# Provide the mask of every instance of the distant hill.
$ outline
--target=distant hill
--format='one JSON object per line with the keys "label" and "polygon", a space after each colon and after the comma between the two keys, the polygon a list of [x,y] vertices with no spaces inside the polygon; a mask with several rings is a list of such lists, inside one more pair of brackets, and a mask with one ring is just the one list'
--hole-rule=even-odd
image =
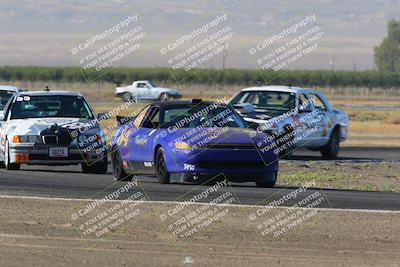
{"label": "distant hill", "polygon": [[[232,68],[258,68],[254,58],[249,55],[248,49],[269,36],[278,33],[308,15],[316,14],[317,22],[324,29],[325,35],[314,52],[288,67],[296,69],[329,69],[333,56],[335,69],[369,69],[373,67],[373,47],[378,44],[386,34],[386,24],[389,19],[400,17],[400,0],[304,0],[294,1],[262,0],[222,1],[201,0],[195,1],[173,0],[169,1],[153,0],[126,1],[122,0],[107,1],[45,0],[0,1],[1,14],[0,19],[0,65],[77,65],[76,61],[69,51],[79,43],[119,22],[128,15],[137,14],[147,36],[139,53],[128,56],[118,63],[118,65],[132,66],[168,66],[166,59],[159,54],[159,49],[185,33],[189,33],[218,15],[227,14],[228,19],[226,24],[232,28],[236,35],[232,40],[226,59],[226,66]],[[223,59],[218,57],[207,63],[209,67],[221,68]]]}

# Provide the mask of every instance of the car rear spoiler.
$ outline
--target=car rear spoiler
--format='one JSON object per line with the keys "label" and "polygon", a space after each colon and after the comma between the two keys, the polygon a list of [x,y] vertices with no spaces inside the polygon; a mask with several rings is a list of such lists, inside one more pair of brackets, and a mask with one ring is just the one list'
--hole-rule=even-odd
{"label": "car rear spoiler", "polygon": [[133,120],[136,116],[132,117],[128,116],[121,116],[117,115],[116,118],[118,125],[122,125],[127,123]]}

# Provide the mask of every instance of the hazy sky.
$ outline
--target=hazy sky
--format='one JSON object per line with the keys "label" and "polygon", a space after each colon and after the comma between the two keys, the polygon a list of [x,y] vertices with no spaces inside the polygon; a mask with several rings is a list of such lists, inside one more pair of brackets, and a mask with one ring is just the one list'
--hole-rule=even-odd
{"label": "hazy sky", "polygon": [[[193,1],[175,0],[169,1],[149,0],[129,1],[121,0],[105,1],[89,0],[85,1],[65,0],[0,0],[0,64],[5,65],[78,65],[82,56],[87,56],[101,47],[119,38],[124,31],[140,26],[140,31],[146,34],[138,42],[141,46],[112,63],[116,66],[170,66],[168,60],[214,33],[227,27],[233,33],[228,41],[227,52],[219,53],[200,66],[220,68],[224,61],[226,67],[239,68],[258,68],[257,58],[281,45],[285,45],[299,34],[318,25],[323,33],[322,37],[317,40],[314,50],[293,61],[287,68],[324,69],[330,68],[333,62],[335,69],[368,69],[373,67],[373,47],[380,43],[386,34],[386,24],[389,19],[400,17],[400,0],[355,0],[277,1],[246,0],[240,1],[213,1],[203,0]],[[249,49],[256,46],[271,36],[276,35],[298,22],[315,13],[315,21],[304,27],[296,33],[289,34],[272,45],[254,56],[249,53]],[[136,15],[138,19],[117,33],[111,33],[85,51],[80,50],[78,55],[73,56],[71,50],[96,35],[104,32],[130,16]],[[208,31],[188,40],[179,48],[162,55],[159,50],[179,39],[182,35],[190,33],[225,13],[226,19]]]}

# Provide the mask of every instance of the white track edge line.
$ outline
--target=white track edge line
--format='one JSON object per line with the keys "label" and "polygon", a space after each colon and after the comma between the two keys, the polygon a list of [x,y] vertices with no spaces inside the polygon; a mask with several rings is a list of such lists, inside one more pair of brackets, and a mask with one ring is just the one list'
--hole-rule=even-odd
{"label": "white track edge line", "polygon": [[[0,199],[26,199],[39,200],[62,201],[89,202],[95,201],[97,199],[88,199],[70,198],[50,197],[28,196],[0,195]],[[400,214],[400,211],[394,210],[383,210],[361,209],[351,209],[329,208],[314,208],[312,209],[323,211],[357,212],[374,213],[387,213]],[[136,201],[128,200],[128,202],[138,202],[150,204],[178,204],[183,202],[175,201]],[[260,205],[237,204],[222,204],[229,207],[241,207],[256,208],[260,208],[264,206]],[[289,206],[282,206],[274,207],[274,208],[283,209],[293,208]],[[194,202],[189,205],[203,205],[208,203]],[[106,200],[106,202],[122,202],[127,200]],[[305,209],[307,208],[297,207],[297,209]]]}

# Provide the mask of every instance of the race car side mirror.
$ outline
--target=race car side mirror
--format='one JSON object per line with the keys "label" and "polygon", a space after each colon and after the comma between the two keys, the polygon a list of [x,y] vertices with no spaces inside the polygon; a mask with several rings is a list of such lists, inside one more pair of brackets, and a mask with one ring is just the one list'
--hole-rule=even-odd
{"label": "race car side mirror", "polygon": [[5,119],[5,114],[2,112],[0,112],[0,121],[4,121]]}
{"label": "race car side mirror", "polygon": [[298,109],[299,113],[307,113],[312,112],[312,109],[307,107],[302,107],[304,108],[300,108],[299,111]]}
{"label": "race car side mirror", "polygon": [[105,112],[101,112],[97,114],[97,117],[99,120],[106,119],[108,114]]}

